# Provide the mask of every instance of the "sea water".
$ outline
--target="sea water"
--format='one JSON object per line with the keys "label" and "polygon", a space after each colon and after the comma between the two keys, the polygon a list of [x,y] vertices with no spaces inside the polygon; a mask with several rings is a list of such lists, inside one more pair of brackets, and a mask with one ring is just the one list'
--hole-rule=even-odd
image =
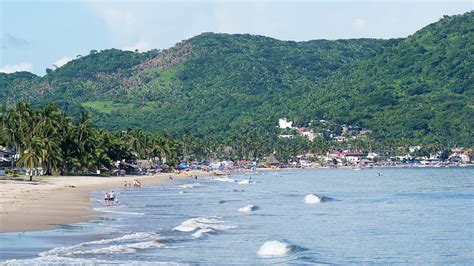
{"label": "sea water", "polygon": [[119,201],[117,205],[105,207],[102,201],[103,192],[92,193],[95,209],[105,212],[93,218],[90,222],[59,226],[52,230],[33,232],[0,233],[0,263],[25,265],[38,264],[166,264],[263,264],[271,263],[320,264],[393,264],[474,264],[474,168],[385,168],[356,171],[349,169],[290,170],[237,174],[226,177],[176,180],[161,185],[132,190],[117,190]]}

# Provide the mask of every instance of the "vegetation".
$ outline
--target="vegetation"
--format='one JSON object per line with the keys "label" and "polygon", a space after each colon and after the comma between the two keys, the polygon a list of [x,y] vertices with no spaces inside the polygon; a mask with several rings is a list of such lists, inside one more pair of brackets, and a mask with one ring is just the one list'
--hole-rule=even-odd
{"label": "vegetation", "polygon": [[[37,108],[43,108],[53,101],[72,117],[80,117],[85,111],[93,114],[93,120],[83,118],[88,127],[94,126],[116,132],[132,128],[149,133],[166,133],[187,143],[188,147],[179,150],[186,159],[218,156],[225,153],[234,158],[259,158],[276,150],[280,157],[289,157],[296,150],[307,151],[347,148],[347,143],[339,144],[325,139],[310,143],[304,139],[285,140],[277,138],[278,132],[276,126],[279,118],[287,117],[298,126],[307,126],[313,121],[324,119],[335,125],[349,124],[371,129],[369,139],[352,142],[350,148],[394,150],[399,147],[422,144],[426,146],[474,146],[472,134],[474,127],[474,78],[473,73],[474,11],[461,15],[445,17],[406,38],[387,40],[363,39],[328,41],[322,40],[303,42],[283,41],[261,36],[205,33],[182,42],[169,50],[141,53],[116,50],[93,51],[39,77],[29,73],[0,74],[0,100],[10,106],[22,100]],[[113,142],[121,136],[94,128],[94,136],[101,132]],[[65,159],[61,162],[69,169],[79,169],[78,163]],[[11,134],[18,134],[18,138],[24,138],[20,129],[11,128]],[[77,127],[81,124],[80,120],[70,125]],[[74,155],[80,158],[89,152]],[[91,143],[80,149],[88,150]],[[16,147],[24,151],[28,147]],[[55,152],[51,146],[48,153]],[[49,158],[46,151],[43,158]]]}
{"label": "vegetation", "polygon": [[45,170],[45,175],[51,175],[55,172],[66,173],[84,173],[101,169],[114,170],[114,162],[132,158],[155,159],[173,165],[177,164],[178,143],[172,138],[166,135],[158,134],[145,134],[140,130],[130,130],[117,133],[111,133],[92,126],[90,113],[84,113],[80,116],[79,120],[75,122],[58,108],[57,104],[49,104],[43,109],[36,110],[31,108],[23,101],[10,108],[3,107],[0,119],[0,145],[5,146],[16,152],[20,157],[15,166],[22,166],[29,169],[30,181],[32,178],[34,169],[41,167]]}

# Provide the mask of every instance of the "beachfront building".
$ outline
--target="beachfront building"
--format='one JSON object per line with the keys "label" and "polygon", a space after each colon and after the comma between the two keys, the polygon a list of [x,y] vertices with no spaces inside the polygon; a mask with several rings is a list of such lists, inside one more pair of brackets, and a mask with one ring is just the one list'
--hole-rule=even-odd
{"label": "beachfront building", "polygon": [[276,158],[274,155],[271,155],[266,158],[266,166],[270,168],[274,168],[278,167],[279,163],[280,163]]}
{"label": "beachfront building", "polygon": [[361,162],[361,160],[367,158],[367,153],[358,152],[354,151],[345,151],[341,152],[337,152],[332,156],[337,160],[347,164],[357,164]]}
{"label": "beachfront building", "polygon": [[0,151],[0,162],[11,162],[13,156],[11,155],[13,154],[4,150],[2,151]]}

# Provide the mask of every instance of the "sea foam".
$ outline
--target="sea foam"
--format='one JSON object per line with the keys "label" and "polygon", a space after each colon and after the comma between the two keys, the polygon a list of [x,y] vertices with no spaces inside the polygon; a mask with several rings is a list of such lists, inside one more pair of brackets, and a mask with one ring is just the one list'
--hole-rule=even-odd
{"label": "sea foam", "polygon": [[194,183],[192,184],[188,184],[180,185],[179,187],[183,189],[194,189],[192,188],[203,186],[199,183]]}
{"label": "sea foam", "polygon": [[322,202],[323,198],[314,194],[309,194],[305,196],[304,201],[307,204],[317,204]]}
{"label": "sea foam", "polygon": [[244,179],[238,182],[239,185],[244,185],[252,183],[249,181],[251,180],[246,179]]}
{"label": "sea foam", "polygon": [[158,233],[152,232],[140,232],[138,233],[128,234],[120,237],[109,239],[105,239],[81,243],[77,245],[65,246],[56,247],[48,251],[42,252],[38,255],[41,257],[60,256],[66,256],[88,254],[101,254],[124,253],[130,253],[135,252],[140,249],[146,249],[151,248],[162,247],[165,245],[157,241],[161,239],[161,237]]}
{"label": "sea foam", "polygon": [[236,181],[237,180],[227,177],[220,177],[212,179],[215,181],[226,182],[235,183]]}
{"label": "sea foam", "polygon": [[267,257],[282,256],[286,256],[292,252],[294,248],[290,245],[286,243],[274,240],[272,241],[268,241],[263,244],[260,248],[257,253],[260,256]]}
{"label": "sea foam", "polygon": [[238,209],[239,212],[248,213],[249,213],[258,209],[260,207],[253,205],[247,205],[243,207]]}
{"label": "sea foam", "polygon": [[183,222],[178,226],[177,226],[172,230],[183,232],[192,232],[197,231],[192,235],[195,237],[201,237],[203,234],[210,233],[217,231],[222,231],[232,229],[236,226],[226,224],[222,221],[215,217],[198,217],[196,218],[189,219]]}

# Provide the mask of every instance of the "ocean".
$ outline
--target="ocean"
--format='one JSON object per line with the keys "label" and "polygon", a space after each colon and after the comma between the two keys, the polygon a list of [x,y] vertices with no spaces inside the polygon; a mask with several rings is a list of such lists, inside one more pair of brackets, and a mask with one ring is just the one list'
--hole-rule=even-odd
{"label": "ocean", "polygon": [[105,212],[88,222],[59,226],[53,230],[0,234],[0,264],[15,265],[48,264],[165,264],[389,264],[474,264],[474,168],[384,168],[355,171],[350,169],[285,170],[238,174],[222,177],[176,180],[164,184],[140,189],[115,190],[119,200],[116,206],[103,206],[103,192],[92,193],[95,209]]}

